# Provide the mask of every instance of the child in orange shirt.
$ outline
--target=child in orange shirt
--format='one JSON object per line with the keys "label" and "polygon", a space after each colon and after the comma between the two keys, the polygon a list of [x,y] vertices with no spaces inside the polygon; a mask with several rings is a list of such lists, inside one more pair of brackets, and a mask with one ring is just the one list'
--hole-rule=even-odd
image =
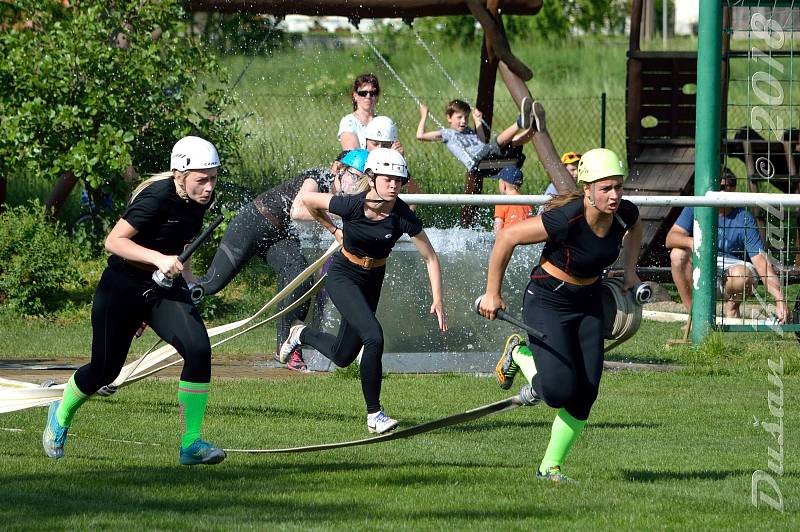
{"label": "child in orange shirt", "polygon": [[[533,211],[531,205],[495,205],[493,230],[496,233],[504,227],[508,226],[526,219],[533,216]],[[520,169],[514,166],[503,168],[497,176],[498,180],[499,192],[504,195],[520,195],[520,188],[523,182],[523,175]]]}

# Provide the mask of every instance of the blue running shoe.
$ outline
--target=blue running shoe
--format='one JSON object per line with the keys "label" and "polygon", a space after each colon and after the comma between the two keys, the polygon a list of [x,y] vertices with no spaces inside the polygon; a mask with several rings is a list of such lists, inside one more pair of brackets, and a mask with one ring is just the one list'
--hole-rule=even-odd
{"label": "blue running shoe", "polygon": [[198,438],[188,448],[180,450],[180,465],[213,465],[222,462],[226,457],[226,453],[221,449],[215,447],[210,443]]}
{"label": "blue running shoe", "polygon": [[52,403],[49,407],[47,421],[42,438],[42,443],[45,454],[49,457],[54,459],[58,459],[64,456],[64,446],[67,438],[68,428],[61,425],[58,421],[56,413],[60,405],[61,399]]}

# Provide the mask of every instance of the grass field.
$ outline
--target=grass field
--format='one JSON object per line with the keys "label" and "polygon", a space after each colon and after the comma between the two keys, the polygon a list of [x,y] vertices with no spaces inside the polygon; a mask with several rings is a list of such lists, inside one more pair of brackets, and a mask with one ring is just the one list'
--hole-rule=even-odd
{"label": "grass field", "polygon": [[[112,399],[92,401],[79,412],[67,448],[67,457],[56,463],[43,456],[39,440],[45,409],[30,410],[2,416],[2,428],[23,429],[22,433],[0,430],[3,468],[0,479],[9,489],[0,510],[5,529],[120,529],[230,528],[299,530],[448,529],[452,530],[675,529],[724,529],[791,530],[798,526],[797,436],[792,431],[800,417],[789,401],[800,389],[798,376],[785,376],[785,473],[777,479],[787,505],[784,514],[750,505],[752,471],[767,468],[767,448],[776,444],[766,432],[753,426],[753,417],[768,420],[766,359],[759,373],[722,376],[622,372],[605,374],[601,394],[588,426],[567,462],[567,471],[580,480],[578,485],[553,485],[534,480],[534,468],[546,446],[553,411],[543,407],[523,408],[409,439],[366,447],[306,454],[272,456],[232,454],[219,467],[187,469],[177,465],[177,413],[174,382],[152,380],[125,389]],[[365,437],[363,406],[357,379],[316,376],[276,381],[216,380],[205,431],[212,441],[229,448],[273,448]],[[383,396],[387,409],[407,426],[504,398],[492,379],[460,376],[390,376],[385,380]],[[144,446],[110,440],[139,440]]]}
{"label": "grass field", "polygon": [[[564,469],[581,483],[561,487],[535,481],[534,468],[544,451],[554,412],[543,406],[523,408],[452,428],[386,444],[312,454],[257,456],[235,454],[217,468],[183,468],[177,465],[178,420],[174,379],[147,379],[108,399],[93,400],[78,414],[64,460],[53,462],[43,456],[40,441],[45,409],[29,410],[0,416],[0,480],[9,487],[0,508],[0,529],[221,529],[340,530],[409,529],[413,530],[708,529],[794,530],[798,524],[800,413],[800,346],[792,335],[717,334],[704,346],[664,348],[667,339],[681,336],[679,325],[647,322],[633,339],[606,355],[609,360],[679,365],[676,372],[606,372],[596,408]],[[379,111],[400,118],[401,137],[412,139],[417,108],[396,82],[364,49],[332,50],[297,49],[255,59],[237,57],[225,59],[233,78],[244,74],[236,90],[239,112],[249,113],[243,161],[233,170],[244,184],[259,189],[329,158],[336,151],[335,124],[349,109],[346,93],[355,73],[376,70],[384,84]],[[350,371],[283,379],[215,379],[206,428],[207,438],[224,447],[281,447],[355,439],[366,436],[361,388]],[[550,130],[558,147],[583,150],[594,145],[599,110],[594,99],[601,92],[608,92],[612,147],[622,146],[625,39],[587,41],[549,50],[536,43],[514,43],[514,52],[534,69],[533,92],[550,102]],[[505,398],[490,377],[460,375],[408,376],[389,375],[381,394],[388,413],[408,426]],[[90,332],[87,306],[52,319],[21,319],[0,307],[0,360],[57,359],[76,364],[88,359]],[[768,469],[770,449],[778,450],[778,442],[757,423],[775,421],[768,408],[768,393],[782,393],[784,475],[775,475],[786,505],[785,513],[751,506],[751,474]],[[433,108],[454,96],[453,90],[418,49],[403,43],[383,48],[393,66]],[[210,326],[247,316],[274,292],[274,278],[248,270],[216,300]],[[428,192],[457,192],[464,172],[441,146],[410,142],[417,174]],[[275,327],[265,327],[215,350],[215,361],[272,357]],[[434,49],[470,97],[477,82],[478,47]],[[48,192],[44,179],[10,182],[12,204]],[[498,85],[496,123],[509,122],[515,114],[504,88]],[[543,184],[530,151],[525,192],[538,192]],[[769,380],[769,361],[782,361],[781,388]],[[132,348],[131,358],[153,343],[151,331]],[[589,126],[581,131],[576,116]]]}
{"label": "grass field", "polygon": [[[543,406],[523,408],[413,438],[367,447],[310,454],[269,456],[233,454],[218,467],[187,469],[177,465],[178,421],[174,379],[150,379],[126,388],[111,399],[92,400],[77,416],[65,459],[54,463],[43,456],[39,442],[44,408],[3,415],[0,421],[1,482],[13,486],[0,509],[0,519],[18,529],[107,528],[259,528],[292,530],[413,529],[494,530],[505,529],[743,529],[790,530],[798,526],[797,441],[792,429],[800,422],[796,398],[800,390],[800,346],[792,336],[725,334],[698,348],[662,348],[668,338],[680,335],[679,325],[645,322],[639,334],[606,357],[613,360],[681,365],[677,372],[605,372],[600,396],[587,427],[565,466],[580,482],[576,487],[536,482],[533,471],[546,446],[553,411]],[[283,379],[215,379],[205,433],[211,441],[228,448],[273,448],[356,439],[366,436],[360,386],[350,371]],[[499,400],[509,394],[498,389],[491,378],[459,375],[415,376],[388,375],[381,395],[388,412],[408,426]],[[0,358],[29,357],[86,359],[87,324],[58,325],[38,319],[23,324],[8,315],[0,317]],[[767,393],[780,391],[768,381],[770,361],[782,361],[784,474],[775,476],[785,501],[785,513],[750,505],[751,476],[756,469],[767,470],[769,448],[778,449],[776,440],[754,422],[772,422]],[[216,361],[264,353],[274,334],[258,330],[215,352]],[[143,339],[132,352],[142,351],[150,339]]]}

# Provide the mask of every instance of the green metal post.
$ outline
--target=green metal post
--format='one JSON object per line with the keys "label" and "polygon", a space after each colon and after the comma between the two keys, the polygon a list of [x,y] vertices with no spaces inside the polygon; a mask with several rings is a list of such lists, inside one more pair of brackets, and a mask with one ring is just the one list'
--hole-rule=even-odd
{"label": "green metal post", "polygon": [[[703,195],[710,190],[718,190],[718,180],[720,169],[721,52],[722,26],[722,2],[718,0],[700,0],[699,12],[696,113],[696,143],[694,191],[695,195]],[[715,315],[715,282],[717,243],[717,207],[700,207],[694,209],[695,220],[693,266],[692,342],[697,345],[703,341],[714,325]]]}

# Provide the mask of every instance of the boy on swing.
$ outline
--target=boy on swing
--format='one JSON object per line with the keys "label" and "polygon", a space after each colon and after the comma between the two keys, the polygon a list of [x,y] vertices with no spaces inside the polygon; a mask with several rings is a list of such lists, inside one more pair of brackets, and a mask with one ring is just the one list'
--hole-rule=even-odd
{"label": "boy on swing", "polygon": [[[417,140],[433,142],[442,141],[454,156],[465,165],[469,173],[476,173],[479,162],[488,158],[515,157],[516,153],[509,151],[528,141],[535,131],[540,131],[544,128],[542,106],[526,97],[522,101],[519,116],[516,123],[504,130],[494,139],[487,143],[487,132],[483,125],[482,114],[478,109],[472,110],[466,102],[456,99],[448,103],[445,110],[449,127],[434,131],[425,131],[428,114],[428,106],[420,105],[420,119],[416,135]],[[475,129],[468,127],[468,118],[472,113]]]}

